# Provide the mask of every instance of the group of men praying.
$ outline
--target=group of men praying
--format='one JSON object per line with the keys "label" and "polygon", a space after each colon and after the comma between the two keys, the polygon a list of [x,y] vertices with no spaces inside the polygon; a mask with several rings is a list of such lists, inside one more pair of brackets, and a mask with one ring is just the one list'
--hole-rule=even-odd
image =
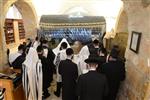
{"label": "group of men praying", "polygon": [[[121,81],[125,80],[125,61],[119,57],[119,47],[114,45],[109,53],[108,53],[101,42],[97,39],[93,40],[92,42],[88,44],[83,46],[80,51],[75,55],[74,50],[69,44],[66,39],[62,39],[56,48],[53,49],[49,47],[48,41],[45,39],[36,37],[34,41],[31,41],[31,39],[27,39],[26,43],[20,44],[18,48],[18,52],[9,54],[9,64],[14,68],[18,68],[22,70],[22,78],[23,86],[27,100],[43,100],[47,98],[51,95],[48,90],[53,80],[53,75],[56,75],[56,89],[53,93],[58,97],[62,97],[62,100],[116,100]],[[75,41],[75,45],[79,43],[79,41]]]}

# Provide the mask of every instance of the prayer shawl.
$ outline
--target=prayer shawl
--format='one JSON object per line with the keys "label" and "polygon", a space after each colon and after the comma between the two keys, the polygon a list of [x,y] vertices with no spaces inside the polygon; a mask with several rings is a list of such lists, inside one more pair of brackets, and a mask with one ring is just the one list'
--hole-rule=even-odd
{"label": "prayer shawl", "polygon": [[87,59],[90,54],[88,47],[89,46],[86,46],[82,47],[82,48],[79,53],[78,55],[80,60],[79,59],[78,65],[80,69],[81,67],[81,72],[83,73],[87,73],[88,72],[87,68],[87,64],[83,61],[86,59]]}
{"label": "prayer shawl", "polygon": [[62,82],[62,80],[61,76],[58,72],[58,68],[60,61],[65,60],[67,57],[66,53],[66,49],[64,49],[60,51],[57,55],[55,60],[54,61],[55,66],[56,64],[56,69],[57,79],[56,77],[57,82]]}
{"label": "prayer shawl", "polygon": [[79,53],[78,56],[79,54],[79,60],[80,58],[79,62],[80,61],[78,65],[81,69],[82,73],[87,73],[88,72],[87,65],[84,61],[86,60],[84,59],[87,59],[89,55],[93,53],[94,54],[96,54],[99,47],[96,47],[96,48],[92,45],[87,45],[83,47],[82,48]]}
{"label": "prayer shawl", "polygon": [[29,100],[42,100],[42,81],[43,83],[42,76],[42,66],[41,62],[38,57],[38,55],[36,49],[35,49],[31,47],[29,50],[28,55],[27,53],[26,59],[23,64],[22,66],[23,72],[22,78],[24,91],[25,91],[26,99]]}
{"label": "prayer shawl", "polygon": [[57,55],[54,60],[54,64],[56,65],[56,72],[57,76],[56,81],[58,82],[62,82],[62,80],[61,76],[58,72],[58,67],[61,60],[65,60],[67,58],[66,53],[66,49],[62,50],[60,50],[61,44],[62,42],[66,42],[68,46],[66,47],[70,48],[70,46],[67,40],[65,38],[63,39],[62,40],[59,44],[54,50],[53,48],[53,53],[54,51],[55,55]]}
{"label": "prayer shawl", "polygon": [[5,100],[4,96],[5,90],[5,88],[0,88],[0,100]]}
{"label": "prayer shawl", "polygon": [[40,44],[40,42],[36,41],[34,41],[33,44],[33,48],[37,49],[37,48]]}
{"label": "prayer shawl", "polygon": [[57,55],[59,53],[61,45],[62,42],[66,42],[67,43],[67,47],[70,48],[70,46],[68,42],[64,37],[59,44],[55,49],[53,49],[54,54]]}

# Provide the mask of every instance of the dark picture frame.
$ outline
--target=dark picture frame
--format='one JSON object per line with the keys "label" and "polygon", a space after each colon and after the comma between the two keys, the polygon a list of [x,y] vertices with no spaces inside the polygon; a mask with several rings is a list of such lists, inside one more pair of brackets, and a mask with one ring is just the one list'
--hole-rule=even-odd
{"label": "dark picture frame", "polygon": [[138,53],[140,45],[141,38],[141,34],[143,33],[132,31],[131,37],[130,48],[133,52]]}

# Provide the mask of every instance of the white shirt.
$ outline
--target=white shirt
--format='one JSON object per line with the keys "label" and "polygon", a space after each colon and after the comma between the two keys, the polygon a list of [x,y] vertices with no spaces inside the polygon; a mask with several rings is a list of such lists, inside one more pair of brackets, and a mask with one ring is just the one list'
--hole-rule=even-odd
{"label": "white shirt", "polygon": [[48,54],[48,49],[46,48],[42,50],[44,51],[43,56],[47,58]]}
{"label": "white shirt", "polygon": [[15,59],[21,55],[21,53],[17,52],[15,53],[9,54],[9,63],[12,64],[15,60]]}

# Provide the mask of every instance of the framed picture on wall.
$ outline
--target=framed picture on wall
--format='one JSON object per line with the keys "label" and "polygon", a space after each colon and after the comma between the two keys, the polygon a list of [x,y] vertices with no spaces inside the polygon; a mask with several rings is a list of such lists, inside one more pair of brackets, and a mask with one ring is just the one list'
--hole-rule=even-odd
{"label": "framed picture on wall", "polygon": [[130,48],[133,52],[138,53],[139,48],[140,44],[141,37],[141,33],[139,32],[132,31],[131,37]]}

